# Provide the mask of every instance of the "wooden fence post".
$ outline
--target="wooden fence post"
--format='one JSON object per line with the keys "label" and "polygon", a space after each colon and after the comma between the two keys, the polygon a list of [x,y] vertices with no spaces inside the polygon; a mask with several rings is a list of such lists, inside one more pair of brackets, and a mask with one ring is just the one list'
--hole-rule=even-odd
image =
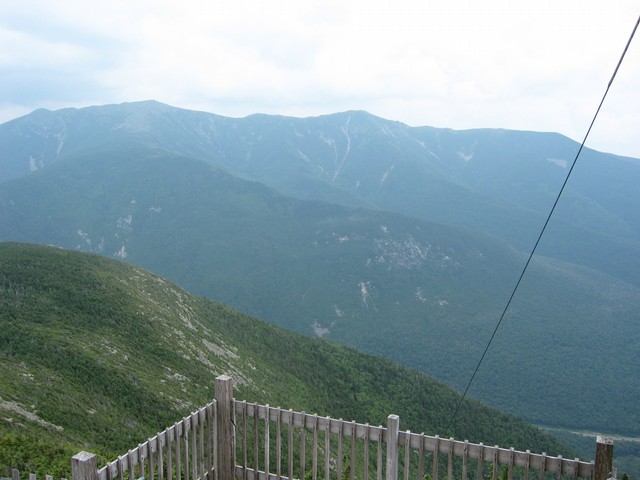
{"label": "wooden fence post", "polygon": [[232,379],[226,375],[221,375],[215,379],[215,395],[217,411],[217,421],[216,430],[217,436],[216,449],[217,453],[216,480],[234,480],[235,474],[235,418]]}
{"label": "wooden fence post", "polygon": [[386,471],[386,480],[397,480],[398,476],[398,448],[399,426],[399,415],[390,414],[387,419],[387,448]]}
{"label": "wooden fence post", "polygon": [[613,470],[612,466],[613,460],[613,441],[610,437],[597,436],[596,443],[595,469],[594,476],[594,480],[606,480],[613,477]]}
{"label": "wooden fence post", "polygon": [[97,459],[95,455],[88,452],[82,451],[72,457],[71,461],[72,479],[75,480],[98,480],[97,467]]}

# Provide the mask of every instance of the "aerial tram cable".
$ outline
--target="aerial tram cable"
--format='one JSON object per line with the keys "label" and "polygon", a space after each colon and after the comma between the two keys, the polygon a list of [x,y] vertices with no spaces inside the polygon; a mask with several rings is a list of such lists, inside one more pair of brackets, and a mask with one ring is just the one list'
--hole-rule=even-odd
{"label": "aerial tram cable", "polygon": [[448,424],[447,431],[450,431],[452,425],[455,419],[473,381],[506,314],[540,242],[545,231],[556,208],[571,174],[576,164],[603,104],[611,86],[616,76],[633,38],[640,23],[640,16],[639,16],[620,58],[616,66],[612,76],[607,85],[606,89],[579,148],[551,209],[523,268],[518,279],[506,304],[482,354],[466,387],[456,406],[455,410]]}

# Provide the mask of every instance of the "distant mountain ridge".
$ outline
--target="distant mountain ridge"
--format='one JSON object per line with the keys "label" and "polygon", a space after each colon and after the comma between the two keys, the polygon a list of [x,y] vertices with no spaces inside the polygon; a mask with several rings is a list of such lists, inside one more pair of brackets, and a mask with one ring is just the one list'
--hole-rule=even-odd
{"label": "distant mountain ridge", "polygon": [[[531,249],[579,145],[559,134],[494,130],[457,131],[427,127],[412,127],[358,111],[308,118],[256,115],[238,119],[174,108],[154,101],[55,111],[40,110],[0,126],[0,182],[24,176],[55,161],[61,156],[70,156],[123,144],[147,145],[180,155],[197,158],[246,179],[258,181],[294,197],[388,210],[434,221],[476,229],[496,235],[522,250]],[[640,161],[585,149],[541,247],[541,253],[601,270],[640,287],[640,203],[635,186],[640,183]],[[605,261],[599,251],[602,247],[610,254]]]}
{"label": "distant mountain ridge", "polygon": [[[151,101],[132,104],[37,112],[0,126],[0,213],[0,240],[46,243],[122,258],[174,280],[186,288],[295,331],[320,335],[402,361],[463,389],[526,258],[519,249],[531,246],[577,144],[557,134],[487,130],[460,132],[426,127],[414,128],[357,111],[306,119],[258,115],[237,119],[177,109]],[[550,257],[537,257],[470,393],[539,423],[637,433],[640,424],[634,407],[640,307],[637,189],[638,161],[589,151],[579,165],[574,188],[563,201],[539,250]],[[600,398],[609,398],[608,409],[596,408]],[[594,347],[617,356],[597,356]],[[595,188],[602,180],[611,188]]]}

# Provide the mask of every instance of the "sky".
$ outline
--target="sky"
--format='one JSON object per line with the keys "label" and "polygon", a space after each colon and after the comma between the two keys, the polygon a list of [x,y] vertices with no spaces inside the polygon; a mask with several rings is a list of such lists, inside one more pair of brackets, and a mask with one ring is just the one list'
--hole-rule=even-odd
{"label": "sky", "polygon": [[[261,113],[306,117],[357,109],[414,126],[430,126],[456,129],[493,128],[559,132],[575,140],[582,141],[640,13],[638,0],[475,0],[106,0],[98,3],[81,0],[0,0],[0,124],[39,108],[57,109],[154,99],[170,105],[235,117]],[[640,158],[640,31],[628,51],[587,142],[588,148]]]}

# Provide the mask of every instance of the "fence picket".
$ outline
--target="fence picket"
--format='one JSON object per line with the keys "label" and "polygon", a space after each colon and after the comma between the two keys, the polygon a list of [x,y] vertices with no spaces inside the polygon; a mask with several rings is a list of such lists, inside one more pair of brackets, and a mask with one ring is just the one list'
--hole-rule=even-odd
{"label": "fence picket", "polygon": [[[246,401],[242,401],[242,416],[243,420],[242,425],[242,435],[243,439],[242,444],[243,461],[242,465],[247,466],[248,464],[248,442],[247,438],[248,434],[248,405]],[[244,480],[247,480],[248,470],[245,468],[243,472],[243,476]]]}
{"label": "fence picket", "polygon": [[380,424],[378,427],[379,439],[377,447],[377,465],[376,480],[382,480],[383,451],[382,446],[383,428]]}
{"label": "fence picket", "polygon": [[199,478],[203,480],[206,478],[207,474],[205,467],[205,444],[204,435],[206,416],[206,411],[201,409],[198,413],[199,430],[198,428],[199,444],[198,456],[199,464],[198,462],[200,474]]}
{"label": "fence picket", "polygon": [[282,455],[282,410],[278,407],[278,412],[276,424],[276,469],[277,479],[279,480],[281,479]]}
{"label": "fence picket", "polygon": [[123,456],[119,456],[117,459],[117,465],[118,479],[120,480],[124,480],[124,474],[125,468],[123,462]]}
{"label": "fence picket", "polygon": [[148,446],[149,453],[148,457],[149,463],[149,480],[155,480],[155,468],[154,455],[155,451],[153,446],[157,444],[157,436],[150,440],[149,441],[149,448]]}
{"label": "fence picket", "polygon": [[477,474],[476,476],[477,480],[483,480],[484,458],[484,446],[481,442],[478,447],[478,457],[477,470]]}
{"label": "fence picket", "polygon": [[305,478],[306,457],[306,430],[305,426],[306,420],[306,413],[301,411],[302,421],[302,426],[300,434],[300,478]]}
{"label": "fence picket", "polygon": [[369,450],[370,446],[370,428],[368,422],[365,426],[364,440],[364,444],[363,451],[364,449],[363,462],[363,480],[369,480],[369,462],[370,454]]}
{"label": "fence picket", "polygon": [[404,480],[409,480],[410,456],[410,442],[411,434],[408,429],[405,436],[404,445],[404,460],[403,471],[404,475],[403,476]]}
{"label": "fence picket", "polygon": [[324,461],[325,480],[330,480],[330,468],[331,446],[331,438],[330,431],[331,429],[330,424],[331,420],[327,417],[328,428],[325,432],[324,443],[325,446]]}
{"label": "fence picket", "polygon": [[164,450],[166,446],[166,431],[158,434],[158,459],[157,463],[158,471],[158,480],[164,480],[164,471],[165,467],[164,460]]}
{"label": "fence picket", "polygon": [[166,434],[167,442],[167,480],[173,480],[173,466],[172,457],[173,459],[172,451],[175,435],[175,426],[171,426],[167,431],[167,436]]}
{"label": "fence picket", "polygon": [[290,409],[288,412],[289,413],[288,420],[288,478],[290,479],[294,478],[293,475],[293,463],[294,465],[293,452],[293,410]]}
{"label": "fence picket", "polygon": [[337,458],[337,479],[341,480],[343,472],[343,429],[344,427],[342,418],[340,417],[338,427],[338,435]]}
{"label": "fence picket", "polygon": [[313,419],[312,430],[312,480],[317,480],[318,468],[318,424],[319,420],[317,415],[314,415]]}
{"label": "fence picket", "polygon": [[468,472],[468,466],[469,448],[469,444],[468,440],[465,440],[464,443],[462,459],[462,474],[461,476],[462,480],[467,480]]}
{"label": "fence picket", "polygon": [[424,433],[422,433],[418,449],[418,477],[420,480],[424,479],[424,471],[425,449],[425,442]]}
{"label": "fence picket", "polygon": [[508,474],[508,480],[513,480],[513,474],[514,460],[515,452],[513,447],[511,447],[509,453]]}
{"label": "fence picket", "polygon": [[556,480],[561,480],[562,472],[562,468],[563,464],[562,460],[562,456],[558,456],[557,458],[558,468],[556,472]]}
{"label": "fence picket", "polygon": [[264,445],[264,470],[267,475],[269,475],[270,469],[270,431],[269,410],[270,408],[268,404],[265,406],[267,410],[265,419],[264,440],[265,438]]}
{"label": "fence picket", "polygon": [[454,445],[454,440],[453,438],[449,438],[448,445],[448,451],[447,474],[447,480],[452,480],[453,476],[453,467]]}
{"label": "fence picket", "polygon": [[[433,454],[433,464],[432,479],[434,480],[438,480],[438,465],[440,445],[440,437],[436,434],[434,441],[435,439],[435,444]],[[477,480],[482,480],[481,477]]]}
{"label": "fence picket", "polygon": [[175,426],[175,446],[174,444],[175,450],[175,458],[176,480],[182,480],[182,467],[181,450],[182,426],[182,422],[178,422]]}
{"label": "fence picket", "polygon": [[492,480],[497,480],[498,474],[499,465],[498,460],[499,447],[494,445],[493,449],[492,472]]}
{"label": "fence picket", "polygon": [[351,434],[350,439],[351,437],[350,461],[350,480],[355,480],[356,462],[356,439],[357,429],[355,419],[351,425]]}

